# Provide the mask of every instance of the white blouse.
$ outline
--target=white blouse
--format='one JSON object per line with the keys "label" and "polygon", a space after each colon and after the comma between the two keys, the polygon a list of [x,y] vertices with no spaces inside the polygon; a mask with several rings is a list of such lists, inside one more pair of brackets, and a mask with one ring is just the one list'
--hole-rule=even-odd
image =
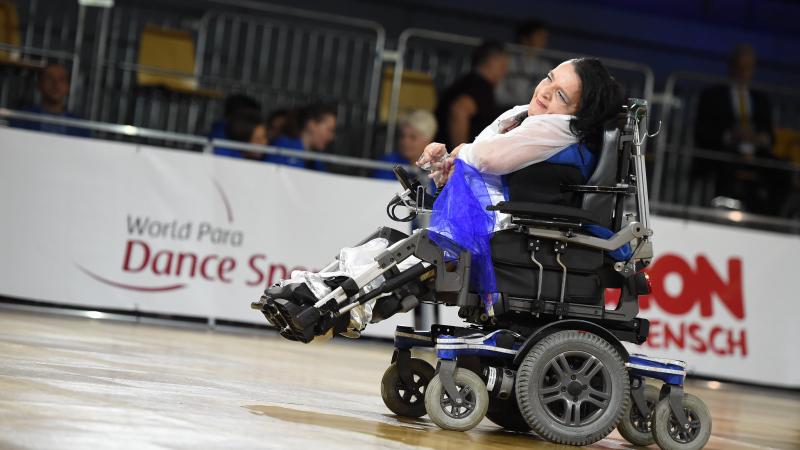
{"label": "white blouse", "polygon": [[[577,137],[570,131],[569,124],[574,115],[546,114],[525,117],[523,121],[513,129],[503,132],[515,123],[518,115],[527,112],[528,105],[519,105],[506,111],[480,133],[471,144],[464,145],[459,152],[458,158],[474,167],[482,173],[493,205],[505,200],[501,176],[519,170],[535,163],[544,161],[578,141]],[[507,214],[496,213],[495,231],[505,228],[510,223],[510,218]]]}
{"label": "white blouse", "polygon": [[570,131],[569,122],[575,116],[558,114],[544,114],[526,117],[518,126],[504,133],[502,132],[517,115],[527,111],[529,105],[519,105],[503,113],[480,133],[471,144],[464,145],[459,153],[459,158],[470,164],[481,172],[494,175],[504,175],[546,160],[563,149],[577,142],[577,137]]}

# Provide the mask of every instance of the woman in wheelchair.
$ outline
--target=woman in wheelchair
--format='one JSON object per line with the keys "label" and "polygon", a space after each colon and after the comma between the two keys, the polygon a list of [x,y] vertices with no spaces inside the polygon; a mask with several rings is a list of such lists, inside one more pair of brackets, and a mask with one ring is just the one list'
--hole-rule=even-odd
{"label": "woman in wheelchair", "polygon": [[[486,211],[512,199],[512,205],[524,202],[580,208],[581,197],[578,192],[564,191],[563,186],[584,184],[595,169],[603,142],[603,133],[607,124],[621,115],[624,98],[619,85],[599,60],[590,57],[565,61],[547,74],[536,87],[529,104],[514,107],[502,114],[470,143],[461,145],[448,154],[442,144],[430,143],[417,164],[432,171],[430,176],[442,187],[433,207],[431,226],[424,234],[443,256],[434,263],[407,251],[388,269],[379,267],[358,275],[368,281],[367,293],[340,261],[335,261],[318,274],[301,274],[270,288],[253,307],[261,310],[286,338],[308,341],[331,330],[344,335],[355,335],[368,324],[414,308],[420,300],[434,300],[458,294],[457,305],[465,306],[467,291],[479,294],[484,312],[492,316],[498,290],[491,257],[490,240],[493,234],[512,225],[510,210]],[[383,239],[384,248],[408,236],[394,230],[382,229],[360,243]],[[447,267],[452,268],[465,248],[470,254],[468,263],[458,264],[463,273],[453,273],[431,267],[450,261]],[[550,281],[533,279],[526,283],[512,282],[512,295],[533,287],[538,291]],[[461,276],[457,289],[444,281]],[[341,308],[343,298],[360,297]],[[501,247],[514,246],[506,239],[499,239]],[[420,283],[419,278],[436,278],[436,282]],[[511,275],[501,271],[500,284]],[[399,278],[408,279],[404,285],[385,289],[399,284]],[[383,280],[390,280],[380,289],[374,289]],[[578,270],[585,269],[586,264],[578,263]],[[597,266],[595,254],[590,265]],[[576,285],[585,280],[576,278]]]}
{"label": "woman in wheelchair", "polygon": [[[650,293],[649,282],[642,270],[653,259],[643,148],[646,136],[647,101],[630,98],[624,106],[621,89],[598,59],[569,59],[551,71],[537,86],[529,104],[507,110],[468,144],[462,144],[448,154],[443,144],[430,144],[418,162],[441,188],[434,199],[399,167],[394,170],[405,191],[391,200],[386,211],[394,220],[406,220],[419,213],[431,212],[430,227],[417,230],[410,236],[384,226],[353,248],[342,249],[341,256],[317,274],[302,273],[268,288],[253,308],[261,311],[286,339],[308,342],[328,332],[356,336],[366,325],[412,309],[422,301],[456,307],[469,326],[433,325],[429,331],[397,326],[394,355],[381,383],[382,398],[389,409],[406,418],[427,415],[442,428],[466,432],[485,417],[508,430],[533,431],[551,442],[585,446],[606,437],[617,425],[624,438],[639,446],[656,442],[663,449],[701,449],[709,439],[712,422],[703,402],[682,390],[686,363],[628,354],[621,341],[642,344],[647,338],[649,321],[638,317],[638,296]],[[411,357],[411,347],[435,347],[438,360],[436,371],[426,361]],[[605,307],[606,288],[621,288],[616,309]],[[642,381],[646,376],[664,381],[660,392]],[[407,219],[396,218],[395,208],[403,206],[412,211]]]}
{"label": "woman in wheelchair", "polygon": [[[490,234],[509,226],[511,216],[502,212],[486,211],[487,207],[512,199],[516,201],[534,201],[551,204],[577,206],[578,194],[561,192],[562,185],[579,185],[585,183],[594,168],[601,145],[604,125],[620,114],[623,98],[620,87],[598,59],[583,58],[566,61],[549,72],[536,87],[529,104],[515,107],[502,114],[469,144],[462,144],[448,155],[442,144],[430,144],[418,162],[419,167],[432,167],[431,175],[439,186],[443,186],[432,215],[433,238],[439,246],[455,243],[470,250],[473,269],[470,276],[473,291],[489,294],[495,291],[488,242]],[[269,297],[289,297],[290,301],[304,305],[328,293],[329,288],[348,276],[346,272],[337,271],[329,276],[318,277],[306,274],[275,287]],[[407,310],[415,305],[383,300],[376,317],[370,317],[372,302],[365,307],[354,307],[350,315],[349,330],[357,332],[371,319],[384,318],[396,311]],[[342,332],[344,318],[322,324],[329,327],[335,321],[338,332]],[[404,235],[397,233],[384,244],[391,244]],[[328,269],[342,269],[341,264],[333,264]],[[406,263],[419,261],[412,255]],[[454,170],[461,174],[453,180]],[[450,250],[449,259],[457,257]],[[285,327],[287,337],[293,334]],[[473,208],[464,208],[465,203]]]}

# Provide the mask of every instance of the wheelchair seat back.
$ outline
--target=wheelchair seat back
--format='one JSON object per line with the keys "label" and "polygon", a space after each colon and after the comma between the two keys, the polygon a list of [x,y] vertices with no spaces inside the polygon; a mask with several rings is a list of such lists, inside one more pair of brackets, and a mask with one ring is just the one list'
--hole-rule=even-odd
{"label": "wheelchair seat back", "polygon": [[581,203],[580,193],[563,191],[561,186],[572,184],[582,184],[586,181],[578,168],[572,166],[542,162],[519,170],[506,176],[506,184],[508,188],[508,196],[509,200],[552,204],[575,207],[580,207]]}
{"label": "wheelchair seat back", "polygon": [[[586,184],[596,186],[615,186],[618,180],[625,177],[620,175],[619,150],[620,129],[615,126],[609,126],[604,131],[602,147],[596,168]],[[602,193],[584,193],[581,202],[578,206],[582,209],[593,212],[598,217],[602,218],[602,222],[597,224],[607,228],[613,229],[613,216],[619,196]]]}

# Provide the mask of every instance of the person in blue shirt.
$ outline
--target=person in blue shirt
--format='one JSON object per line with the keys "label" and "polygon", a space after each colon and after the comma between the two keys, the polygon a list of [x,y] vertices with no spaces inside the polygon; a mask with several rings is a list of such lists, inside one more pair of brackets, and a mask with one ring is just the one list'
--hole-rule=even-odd
{"label": "person in blue shirt", "polygon": [[[290,149],[323,152],[335,140],[336,122],[336,110],[332,107],[320,104],[313,104],[292,113],[287,125],[285,133],[277,137],[271,144],[272,146]],[[266,159],[267,161],[287,165],[312,169],[320,171],[327,171],[326,165],[320,161],[307,160],[295,157],[272,155]]]}
{"label": "person in blue shirt", "polygon": [[[69,75],[66,67],[55,63],[51,63],[42,68],[39,74],[38,84],[41,100],[39,105],[23,108],[22,111],[27,112],[73,119],[81,119],[66,110],[66,100],[69,93]],[[62,134],[81,137],[90,137],[92,133],[88,129],[21,119],[11,119],[8,124],[13,127],[31,130]]]}
{"label": "person in blue shirt", "polygon": [[[431,112],[423,110],[414,110],[401,118],[398,124],[398,134],[397,151],[383,156],[378,160],[398,164],[415,164],[424,151],[425,147],[433,141],[437,131],[437,122],[435,117]],[[372,171],[371,177],[375,178],[395,180],[394,172],[381,169]]]}
{"label": "person in blue shirt", "polygon": [[[224,104],[224,111],[223,118],[217,120],[212,123],[211,131],[208,136],[211,139],[227,139],[245,142],[251,142],[249,131],[243,131],[242,123],[236,126],[238,132],[235,137],[230,135],[228,132],[231,122],[238,116],[246,122],[254,122],[248,118],[261,115],[261,106],[259,102],[250,96],[243,94],[234,93],[226,97]],[[223,147],[214,147],[214,154],[224,156],[239,158],[245,157],[244,153],[239,150]]]}
{"label": "person in blue shirt", "polygon": [[268,115],[266,123],[267,129],[267,139],[269,142],[273,142],[280,136],[284,134],[287,127],[287,123],[289,116],[289,110],[285,109],[278,109],[273,111]]}
{"label": "person in blue shirt", "polygon": [[[266,124],[260,114],[254,110],[245,109],[237,112],[226,121],[224,130],[227,139],[251,144],[261,145],[264,146],[268,145]],[[216,147],[215,154],[239,158],[261,161],[265,160],[267,155],[263,153],[250,151],[227,148],[222,148]]]}
{"label": "person in blue shirt", "polygon": [[234,93],[225,98],[223,109],[223,118],[215,120],[212,124],[209,138],[228,139],[225,131],[227,122],[231,120],[237,113],[243,110],[253,111],[259,114],[261,113],[261,105],[257,100],[247,95],[238,93]]}

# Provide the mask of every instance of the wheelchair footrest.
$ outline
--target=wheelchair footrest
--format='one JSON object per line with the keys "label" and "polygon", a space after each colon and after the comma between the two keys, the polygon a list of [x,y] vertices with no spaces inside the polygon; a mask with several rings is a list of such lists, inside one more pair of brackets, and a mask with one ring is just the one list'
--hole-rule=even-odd
{"label": "wheelchair footrest", "polygon": [[633,376],[648,377],[658,379],[668,384],[682,386],[686,375],[686,364],[684,361],[661,358],[657,358],[639,354],[631,354],[626,366]]}
{"label": "wheelchair footrest", "polygon": [[430,331],[415,330],[413,327],[397,326],[395,331],[394,344],[397,349],[410,349],[416,347],[434,347],[435,343]]}
{"label": "wheelchair footrest", "polygon": [[251,304],[251,308],[260,310],[271,324],[278,328],[281,335],[286,339],[298,341],[305,343],[311,342],[318,333],[318,325],[322,317],[320,310],[311,306],[297,304],[289,300],[280,298],[274,298],[264,295],[260,300]]}

